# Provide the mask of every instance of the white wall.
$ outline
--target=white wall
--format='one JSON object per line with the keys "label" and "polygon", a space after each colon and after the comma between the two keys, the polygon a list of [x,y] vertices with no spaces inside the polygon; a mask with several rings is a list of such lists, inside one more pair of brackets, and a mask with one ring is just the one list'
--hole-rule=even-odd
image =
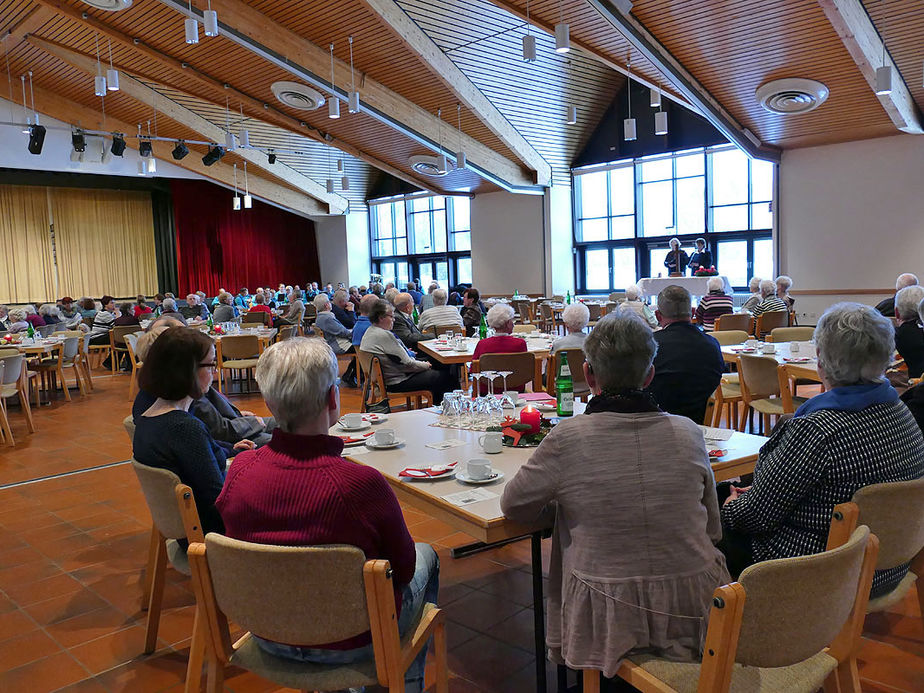
{"label": "white wall", "polygon": [[359,285],[368,283],[370,274],[370,254],[369,243],[368,214],[364,211],[336,216],[314,217],[321,275],[320,283],[332,283],[336,288],[337,282],[343,282],[347,285]]}
{"label": "white wall", "polygon": [[545,196],[545,210],[547,246],[550,250],[546,255],[546,278],[545,295],[565,294],[570,291],[575,294],[572,199],[570,187],[558,185],[548,189]]}
{"label": "white wall", "polygon": [[352,212],[345,217],[346,223],[346,234],[348,258],[348,285],[355,285],[359,286],[368,283],[371,271],[371,257],[369,235],[369,216],[367,211],[361,212]]}
{"label": "white wall", "polygon": [[851,300],[873,305],[888,294],[849,294],[850,290],[889,289],[900,272],[913,272],[924,279],[924,196],[921,191],[921,182],[924,178],[924,136],[900,135],[892,137],[789,151],[784,153],[780,169],[780,271],[793,277],[795,289],[833,291],[833,295],[796,296],[796,308],[804,322],[811,321],[827,307],[838,300]]}
{"label": "white wall", "polygon": [[525,293],[541,293],[545,291],[546,259],[546,238],[544,230],[544,197],[498,192],[475,196],[471,204],[473,282],[483,294],[509,294],[515,289]]}

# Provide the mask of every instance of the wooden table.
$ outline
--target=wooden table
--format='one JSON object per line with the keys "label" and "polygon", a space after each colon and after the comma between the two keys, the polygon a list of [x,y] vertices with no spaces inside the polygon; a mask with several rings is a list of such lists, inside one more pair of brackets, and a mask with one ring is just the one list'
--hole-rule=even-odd
{"label": "wooden table", "polygon": [[[745,355],[758,356],[773,359],[780,365],[786,365],[793,377],[820,383],[821,379],[817,371],[817,361],[814,357],[814,348],[808,343],[799,342],[800,347],[798,352],[793,354],[791,350],[792,342],[774,342],[775,352],[770,354],[762,353],[759,345],[756,352],[743,354]],[[736,363],[742,352],[737,351],[746,345],[740,344],[721,347],[723,358],[727,363]],[[793,357],[807,357],[812,357],[810,361],[802,363],[793,363],[786,360]]]}
{"label": "wooden table", "polygon": [[[373,467],[383,474],[400,501],[421,510],[485,544],[514,541],[530,536],[532,554],[533,600],[536,658],[537,691],[546,691],[545,669],[545,638],[543,613],[541,542],[542,534],[550,526],[518,524],[507,519],[501,510],[500,499],[506,485],[531,456],[534,448],[504,448],[500,454],[485,455],[477,440],[484,432],[430,426],[439,418],[431,408],[390,414],[388,421],[375,426],[395,429],[396,437],[405,441],[402,446],[389,450],[373,450],[354,456],[349,455],[354,448],[345,448],[344,456],[357,463]],[[493,470],[503,472],[505,478],[478,487],[497,495],[460,507],[446,500],[445,496],[463,491],[472,487],[452,478],[435,481],[406,481],[397,475],[409,465],[420,466],[457,462],[461,466],[474,457],[490,458]],[[759,449],[766,441],[765,437],[733,432],[731,438],[715,445],[727,450],[729,454],[713,465],[717,480],[724,480],[753,471]],[[450,439],[464,440],[464,445],[437,451],[426,445]],[[585,403],[575,402],[575,414],[584,412]],[[337,434],[345,433],[336,426],[330,432]]]}
{"label": "wooden table", "polygon": [[[460,364],[464,366],[462,376],[464,382],[466,377],[465,370],[467,366],[473,359],[474,350],[479,340],[478,338],[465,338],[464,349],[448,349],[446,344],[437,340],[420,341],[417,345],[419,351],[442,364]],[[548,336],[540,333],[539,337],[529,337],[524,332],[513,336],[525,338],[527,346],[527,351],[535,356],[536,362],[533,385],[533,390],[537,391],[542,388],[542,365],[550,357],[552,340]]]}

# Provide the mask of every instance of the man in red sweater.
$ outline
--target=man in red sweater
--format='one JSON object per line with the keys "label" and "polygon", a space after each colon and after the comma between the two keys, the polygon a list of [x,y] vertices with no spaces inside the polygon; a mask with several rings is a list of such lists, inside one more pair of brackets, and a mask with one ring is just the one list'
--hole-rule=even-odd
{"label": "man in red sweater", "polygon": [[[388,559],[394,572],[399,631],[402,635],[418,622],[424,603],[435,603],[438,591],[438,557],[430,545],[413,543],[397,500],[385,478],[373,468],[348,462],[342,457],[343,441],[327,432],[339,417],[338,369],[335,355],[322,339],[294,338],[273,345],[261,355],[256,370],[256,380],[277,424],[270,442],[265,447],[237,455],[228,471],[224,487],[215,504],[222,517],[228,537],[259,543],[292,546],[347,544],[361,548],[367,559]],[[277,656],[320,663],[344,664],[373,658],[370,633],[365,632],[347,640],[308,647],[257,639],[262,649]],[[408,692],[422,691],[426,647],[407,671],[406,682]]]}
{"label": "man in red sweater", "polygon": [[[519,353],[528,351],[526,341],[522,338],[512,336],[515,312],[509,304],[500,303],[493,306],[487,313],[486,320],[489,327],[495,330],[495,335],[479,341],[476,345],[473,355],[473,360],[479,359],[482,354],[505,353]],[[486,384],[481,384],[480,389],[482,395],[487,394],[488,389]],[[521,392],[525,391],[525,385],[516,389]]]}

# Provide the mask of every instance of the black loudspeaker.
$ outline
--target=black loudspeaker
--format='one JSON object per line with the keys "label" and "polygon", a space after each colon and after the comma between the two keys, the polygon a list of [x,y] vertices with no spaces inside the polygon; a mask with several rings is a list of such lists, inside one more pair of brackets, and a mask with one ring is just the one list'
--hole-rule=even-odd
{"label": "black loudspeaker", "polygon": [[189,154],[189,149],[183,141],[178,141],[175,147],[172,151],[172,157],[176,160],[181,160]]}
{"label": "black loudspeaker", "polygon": [[115,156],[122,157],[124,152],[126,148],[126,143],[123,137],[114,135],[110,151]]}
{"label": "black loudspeaker", "polygon": [[46,131],[46,127],[39,125],[32,125],[29,130],[29,134],[28,151],[34,155],[40,155],[42,152]]}

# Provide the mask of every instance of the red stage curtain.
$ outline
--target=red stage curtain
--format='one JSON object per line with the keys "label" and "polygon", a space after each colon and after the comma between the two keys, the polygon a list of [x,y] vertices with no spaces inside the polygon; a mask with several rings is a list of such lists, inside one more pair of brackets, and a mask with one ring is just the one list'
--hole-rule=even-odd
{"label": "red stage curtain", "polygon": [[309,220],[255,200],[251,210],[232,211],[232,191],[204,181],[173,180],[171,184],[177,237],[177,259],[180,296],[200,289],[213,297],[221,287],[233,294],[244,286],[253,292],[258,286],[275,288],[280,282],[304,287],[308,281],[318,281],[320,276],[314,224]]}

